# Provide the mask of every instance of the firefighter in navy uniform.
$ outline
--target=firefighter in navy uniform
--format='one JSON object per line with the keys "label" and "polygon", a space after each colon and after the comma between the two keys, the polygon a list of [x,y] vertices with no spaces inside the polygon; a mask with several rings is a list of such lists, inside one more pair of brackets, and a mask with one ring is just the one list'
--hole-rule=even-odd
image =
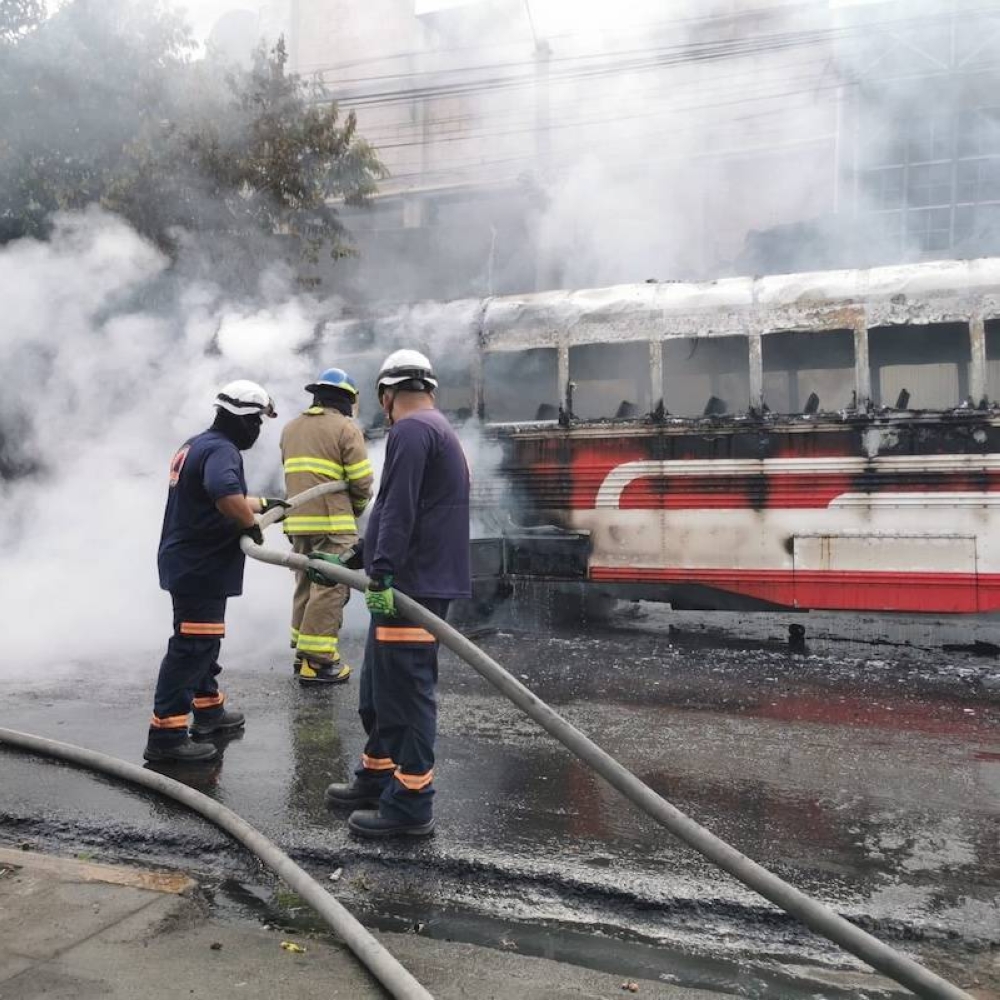
{"label": "firefighter in navy uniform", "polygon": [[[323,553],[342,554],[354,547],[358,539],[357,517],[366,509],[372,494],[373,472],[361,430],[352,418],[358,398],[357,384],[344,370],[332,367],[304,388],[314,396],[310,407],[284,427],[280,438],[287,496],[293,496],[330,480],[346,482],[346,491],[325,494],[300,506],[284,520],[284,529],[297,554]],[[316,586],[304,572],[297,572],[291,619],[291,645],[295,652],[294,671],[303,687],[347,682],[352,669],[339,656],[339,634],[349,593],[348,586]]]}
{"label": "firefighter in navy uniform", "polygon": [[[271,505],[288,506],[280,499],[248,498],[241,451],[251,448],[259,435],[264,417],[276,417],[271,399],[263,388],[247,379],[226,384],[215,398],[216,416],[211,428],[189,439],[171,459],[170,482],[158,554],[160,586],[170,592],[173,606],[173,632],[159,670],[154,699],[154,707],[144,757],[150,761],[209,761],[219,753],[213,743],[196,742],[190,738],[235,733],[244,726],[244,714],[227,708],[217,680],[227,598],[241,594],[245,557],[238,543],[245,533],[261,545],[264,537],[254,515]],[[189,733],[188,720],[193,709],[193,724]]]}
{"label": "firefighter in navy uniform", "polygon": [[379,401],[390,425],[381,482],[362,544],[363,564],[370,581],[364,597],[372,615],[360,685],[359,710],[367,739],[353,782],[328,786],[326,805],[353,807],[347,825],[356,836],[430,835],[434,827],[432,806],[437,712],[438,643],[429,632],[396,612],[393,587],[444,619],[451,599],[471,596],[469,529],[469,468],[461,446],[447,419],[435,407],[436,378],[428,358],[413,350],[399,350],[385,359],[377,380]]}

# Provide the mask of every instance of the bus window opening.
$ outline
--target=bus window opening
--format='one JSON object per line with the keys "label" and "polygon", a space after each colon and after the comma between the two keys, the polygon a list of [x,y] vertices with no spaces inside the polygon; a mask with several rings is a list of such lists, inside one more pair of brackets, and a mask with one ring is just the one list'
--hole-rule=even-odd
{"label": "bus window opening", "polygon": [[996,405],[1000,400],[1000,319],[992,319],[985,322],[986,358],[985,391],[987,400],[992,404]]}
{"label": "bus window opening", "polygon": [[938,324],[877,327],[869,330],[869,358],[871,370],[872,399],[875,405],[899,409],[951,409],[965,401],[969,392],[969,371],[971,355],[969,329],[967,323],[942,323]]}
{"label": "bus window opening", "polygon": [[569,348],[569,378],[575,385],[573,391],[573,415],[581,419],[599,419],[628,417],[650,412],[650,368],[648,343],[644,341],[615,344],[589,344]]}
{"label": "bus window opening", "polygon": [[483,387],[485,420],[497,423],[557,419],[560,390],[558,383],[558,351],[553,348],[534,348],[517,351],[485,353],[483,361]]}
{"label": "bus window opening", "polygon": [[749,341],[745,336],[666,339],[663,343],[663,402],[666,410],[670,415],[684,417],[719,416],[746,412],[749,406],[750,392],[749,359]]}
{"label": "bus window opening", "polygon": [[807,414],[837,411],[852,405],[855,382],[853,332],[848,330],[767,333],[762,337],[763,390],[765,404],[772,412],[782,414]]}

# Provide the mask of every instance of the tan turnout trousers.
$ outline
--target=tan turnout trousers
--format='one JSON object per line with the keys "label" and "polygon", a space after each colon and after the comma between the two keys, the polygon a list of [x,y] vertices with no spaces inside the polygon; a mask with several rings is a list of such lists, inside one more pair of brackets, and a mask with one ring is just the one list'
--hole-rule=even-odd
{"label": "tan turnout trousers", "polygon": [[[343,619],[343,609],[349,599],[350,589],[345,585],[325,586],[312,584],[304,572],[296,572],[291,627],[291,647],[296,650],[296,659],[303,658],[318,666],[330,665],[339,661],[339,634]],[[289,535],[295,553],[303,555],[316,551],[337,555],[347,552],[357,541],[357,535]]]}

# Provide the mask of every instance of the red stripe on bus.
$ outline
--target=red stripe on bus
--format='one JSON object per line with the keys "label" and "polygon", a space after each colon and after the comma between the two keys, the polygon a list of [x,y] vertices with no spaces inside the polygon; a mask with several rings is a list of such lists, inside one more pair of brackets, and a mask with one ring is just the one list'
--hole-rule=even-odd
{"label": "red stripe on bus", "polygon": [[[619,509],[677,509],[826,508],[837,497],[852,490],[852,478],[847,475],[787,474],[755,476],[749,474],[740,476],[706,476],[674,475],[640,478],[629,484],[621,493]],[[890,491],[880,487],[879,493]]]}
{"label": "red stripe on bus", "polygon": [[[707,474],[673,471],[643,475],[623,484],[617,506],[621,509],[780,509],[825,508],[842,493],[864,493],[876,496],[898,493],[977,492],[1000,492],[1000,474],[994,471],[904,472],[887,469],[867,474],[855,472],[778,472],[756,473],[748,469],[745,473]],[[511,474],[540,507],[594,509],[600,489],[616,466],[574,460],[568,478],[566,468],[532,466]]]}
{"label": "red stripe on bus", "polygon": [[1000,574],[979,574],[896,571],[805,571],[750,569],[614,567],[593,566],[589,572],[593,581],[632,583],[650,583],[699,585],[789,607],[834,610],[902,611],[948,613],[968,613],[1000,610]]}
{"label": "red stripe on bus", "polygon": [[827,508],[833,500],[845,493],[866,493],[872,496],[891,495],[895,493],[1000,492],[1000,477],[992,473],[975,478],[963,473],[932,475],[880,473],[866,483],[846,473],[812,473],[781,473],[756,476],[752,474],[725,476],[675,475],[640,478],[630,483],[622,492],[619,504],[620,509],[742,509],[751,508],[784,509]]}

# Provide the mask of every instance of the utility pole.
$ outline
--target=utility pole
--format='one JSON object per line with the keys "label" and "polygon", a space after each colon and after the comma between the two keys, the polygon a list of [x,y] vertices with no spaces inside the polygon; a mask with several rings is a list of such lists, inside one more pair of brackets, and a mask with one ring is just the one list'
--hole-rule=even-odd
{"label": "utility pole", "polygon": [[547,174],[550,164],[550,84],[549,80],[551,48],[545,39],[535,41],[535,68],[536,112],[535,116],[536,144],[536,155],[539,171],[543,176]]}
{"label": "utility pole", "polygon": [[300,72],[300,21],[301,17],[300,0],[290,0],[289,17],[289,70],[296,73]]}
{"label": "utility pole", "polygon": [[[551,150],[550,139],[550,63],[552,51],[547,40],[539,38],[535,28],[529,0],[524,0],[525,9],[532,35],[534,46],[535,84],[535,148],[536,174],[539,184],[544,184],[549,174]],[[551,281],[542,260],[539,248],[536,244],[535,251],[535,290],[542,290],[550,286]]]}
{"label": "utility pole", "polygon": [[539,38],[536,31],[529,0],[523,0],[534,46],[535,78],[535,152],[539,172],[543,174],[548,170],[550,147],[549,127],[550,119],[549,81],[550,62],[552,49],[547,40]]}

